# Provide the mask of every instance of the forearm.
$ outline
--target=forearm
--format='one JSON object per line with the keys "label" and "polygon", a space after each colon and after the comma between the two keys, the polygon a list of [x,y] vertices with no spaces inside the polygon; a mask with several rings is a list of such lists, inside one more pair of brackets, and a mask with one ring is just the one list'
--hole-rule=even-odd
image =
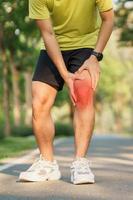
{"label": "forearm", "polygon": [[103,16],[101,27],[99,32],[98,39],[96,44],[95,51],[99,52],[103,52],[104,49],[109,39],[113,29],[114,20],[113,19],[114,16],[113,11],[109,11],[108,17],[106,20],[106,13],[102,14],[103,15],[102,18]]}
{"label": "forearm", "polygon": [[104,21],[101,26],[101,27],[98,38],[97,43],[95,49],[95,51],[99,52],[103,52],[104,49],[109,39],[112,32],[113,24],[113,22]]}
{"label": "forearm", "polygon": [[43,41],[44,40],[47,52],[53,62],[57,68],[60,74],[65,81],[67,75],[68,74],[67,69],[64,62],[59,46],[54,34],[55,33],[47,33],[43,34],[42,32]]}
{"label": "forearm", "polygon": [[[113,26],[113,21],[114,15],[113,10],[112,10],[105,12],[101,13],[102,22],[101,27],[99,33],[99,34],[95,48],[96,53],[97,52],[101,52],[102,53],[109,39],[112,32]],[[86,69],[88,70],[91,76],[92,83],[92,87],[95,91],[99,78],[100,67],[98,61],[98,60],[96,56],[92,54],[85,62],[82,66],[79,71]]]}

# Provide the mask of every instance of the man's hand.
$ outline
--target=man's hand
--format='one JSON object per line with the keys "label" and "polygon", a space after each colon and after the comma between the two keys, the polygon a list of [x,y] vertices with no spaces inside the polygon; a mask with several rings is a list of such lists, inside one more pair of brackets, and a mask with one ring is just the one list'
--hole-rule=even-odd
{"label": "man's hand", "polygon": [[68,74],[66,78],[65,77],[65,82],[69,90],[70,97],[73,104],[75,107],[75,105],[77,101],[76,96],[74,90],[74,83],[75,79],[82,80],[85,78],[79,77],[79,74],[75,74],[68,72]]}
{"label": "man's hand", "polygon": [[85,61],[81,67],[79,69],[76,74],[78,74],[82,72],[84,70],[88,70],[89,73],[91,77],[92,84],[92,88],[95,90],[96,90],[97,84],[99,80],[100,74],[100,67],[99,62],[98,62],[96,57],[92,55],[91,56],[91,57]]}

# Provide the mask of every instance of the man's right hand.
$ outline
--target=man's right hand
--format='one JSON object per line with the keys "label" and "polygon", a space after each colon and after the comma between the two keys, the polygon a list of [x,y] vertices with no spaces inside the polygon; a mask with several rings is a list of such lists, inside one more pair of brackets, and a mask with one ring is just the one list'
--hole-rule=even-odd
{"label": "man's right hand", "polygon": [[75,79],[83,80],[83,78],[77,74],[72,73],[68,72],[66,79],[65,77],[65,82],[69,90],[69,94],[72,102],[74,106],[75,106],[75,105],[77,101],[74,89],[74,84],[73,84]]}

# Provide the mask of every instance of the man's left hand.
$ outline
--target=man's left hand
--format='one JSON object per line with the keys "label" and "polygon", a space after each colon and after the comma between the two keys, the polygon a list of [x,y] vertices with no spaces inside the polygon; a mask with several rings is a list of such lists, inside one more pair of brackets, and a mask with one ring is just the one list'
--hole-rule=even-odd
{"label": "man's left hand", "polygon": [[83,64],[76,73],[80,73],[84,70],[88,70],[89,73],[91,77],[92,84],[92,88],[95,90],[96,90],[97,84],[99,80],[100,74],[100,67],[99,63],[97,59],[94,55],[90,55],[92,56],[83,63]]}

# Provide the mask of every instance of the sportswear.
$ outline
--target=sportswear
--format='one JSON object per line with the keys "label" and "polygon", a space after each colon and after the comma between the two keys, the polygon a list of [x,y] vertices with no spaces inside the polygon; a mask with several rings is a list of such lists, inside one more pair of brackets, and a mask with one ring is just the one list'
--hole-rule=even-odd
{"label": "sportswear", "polygon": [[[99,12],[103,12],[112,9],[113,5],[112,4],[112,0],[29,0],[29,17],[33,19],[47,19],[51,18],[52,23],[56,38],[59,44],[61,50],[67,50],[83,48],[95,48],[96,43],[101,23]],[[45,49],[45,45],[42,39],[41,48],[41,49]]]}
{"label": "sportswear", "polygon": [[59,167],[56,160],[52,161],[54,162],[48,161],[42,158],[42,156],[40,156],[40,158],[35,161],[27,171],[23,172],[20,173],[19,180],[22,181],[27,181],[34,182],[50,180],[57,180],[61,178],[61,174],[59,168]]}
{"label": "sportswear", "polygon": [[90,163],[88,159],[84,158],[76,158],[78,159],[74,160],[70,168],[71,172],[71,182],[74,184],[92,183],[94,183],[95,182],[94,177],[95,179],[94,175],[91,170],[89,164],[90,166]]}
{"label": "sportswear", "polygon": [[[64,81],[58,71],[56,67],[48,55],[46,50],[41,50],[40,53],[36,67],[33,77],[32,81],[38,81],[46,83],[58,90],[62,90],[64,83]],[[68,71],[72,72],[70,73],[75,73],[81,66],[84,62],[85,60],[89,58],[93,49],[89,48],[80,48],[82,49],[73,50],[61,51],[62,55],[63,58]]]}

